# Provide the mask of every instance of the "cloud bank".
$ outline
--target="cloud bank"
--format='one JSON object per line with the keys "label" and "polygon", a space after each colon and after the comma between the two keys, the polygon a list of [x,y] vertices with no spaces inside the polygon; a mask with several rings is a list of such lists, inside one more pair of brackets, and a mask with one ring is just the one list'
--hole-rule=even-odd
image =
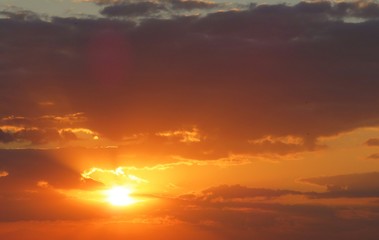
{"label": "cloud bank", "polygon": [[[283,5],[254,5],[246,10],[215,12],[200,16],[183,16],[161,19],[153,16],[149,17],[150,7],[161,2],[125,2],[106,5],[103,11],[108,8],[137,9],[146,19],[138,23],[126,20],[55,18],[48,22],[13,18],[1,19],[1,42],[4,52],[1,64],[1,75],[2,116],[38,117],[51,112],[85,112],[88,117],[86,127],[111,139],[118,140],[137,134],[154,135],[165,132],[196,128],[205,136],[201,142],[190,144],[176,141],[181,154],[187,157],[185,152],[192,152],[199,158],[206,153],[214,152],[214,157],[225,156],[231,152],[238,154],[252,154],[266,152],[285,154],[319,149],[316,139],[321,136],[327,136],[365,126],[373,126],[378,124],[376,91],[378,87],[376,65],[378,46],[376,4],[360,2],[302,2],[293,6]],[[279,141],[256,141],[268,137],[281,139],[288,136],[301,140],[296,143]],[[164,137],[151,137],[144,144],[149,146],[158,142],[167,145]],[[190,1],[173,1],[169,4],[181,4],[201,6],[209,3]],[[10,142],[14,136],[2,130],[1,134],[2,142]],[[362,19],[356,22],[345,21],[353,17]]]}

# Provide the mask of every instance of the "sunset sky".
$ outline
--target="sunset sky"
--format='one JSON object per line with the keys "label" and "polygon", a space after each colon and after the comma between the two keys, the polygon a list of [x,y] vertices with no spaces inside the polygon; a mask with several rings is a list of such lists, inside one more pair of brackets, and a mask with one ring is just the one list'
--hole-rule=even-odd
{"label": "sunset sky", "polygon": [[106,239],[161,240],[378,240],[379,234],[379,1],[311,1],[307,2],[274,0],[254,2],[239,0],[138,0],[0,0],[0,240],[101,240]]}

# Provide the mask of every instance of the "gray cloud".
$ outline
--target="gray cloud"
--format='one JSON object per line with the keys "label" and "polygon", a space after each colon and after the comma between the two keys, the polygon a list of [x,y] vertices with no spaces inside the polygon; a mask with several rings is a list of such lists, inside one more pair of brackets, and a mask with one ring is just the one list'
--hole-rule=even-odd
{"label": "gray cloud", "polygon": [[163,5],[160,4],[155,2],[137,2],[135,3],[127,3],[108,6],[103,9],[102,9],[100,13],[106,16],[110,16],[114,17],[121,16],[128,16],[132,17],[135,16],[146,15],[154,13],[164,9]]}
{"label": "gray cloud", "polygon": [[378,173],[364,173],[360,174],[353,174],[324,177],[302,179],[303,182],[326,186],[326,192],[304,192],[285,189],[276,189],[254,188],[238,185],[223,185],[203,190],[200,195],[183,195],[182,198],[192,200],[196,199],[211,202],[215,200],[222,202],[227,202],[236,199],[261,198],[269,199],[278,198],[288,195],[294,195],[303,196],[311,199],[334,198],[365,198],[370,197],[375,198],[379,198],[379,186],[377,183]]}
{"label": "gray cloud", "polygon": [[19,142],[28,142],[32,145],[44,144],[54,142],[61,142],[63,143],[68,141],[77,140],[78,138],[75,133],[75,129],[80,128],[87,120],[83,113],[73,113],[75,114],[59,115],[47,115],[36,117],[23,117],[7,116],[0,119],[0,142],[6,143]]}
{"label": "gray cloud", "polygon": [[364,143],[368,146],[379,146],[379,139],[377,138],[370,138],[372,139],[369,139]]}
{"label": "gray cloud", "polygon": [[[200,1],[193,1],[171,0],[165,1],[141,1],[143,2],[124,1],[110,2],[99,12],[103,15],[110,17],[123,17],[121,16],[130,17],[134,17],[138,16],[147,18],[151,18],[152,14],[160,12],[170,15],[172,14],[177,15],[174,11],[182,10],[187,11],[196,10],[205,10],[215,8],[220,5],[212,2]],[[104,2],[100,2],[97,4],[103,5],[107,4]]]}
{"label": "gray cloud", "polygon": [[89,2],[95,2],[97,4],[102,5],[106,5],[115,4],[126,3],[130,1],[120,0],[86,0]]}
{"label": "gray cloud", "polygon": [[74,128],[81,127],[88,121],[86,116],[82,113],[72,113],[74,114],[58,115],[45,115],[36,117],[6,116],[0,119],[0,128],[7,129],[30,128],[28,129],[39,128]]}
{"label": "gray cloud", "polygon": [[22,21],[39,21],[41,20],[41,16],[31,11],[19,9],[8,9],[10,10],[6,10],[0,11],[0,15],[6,16],[7,17],[13,20]]}
{"label": "gray cloud", "polygon": [[0,142],[4,143],[8,143],[16,140],[15,139],[15,138],[11,133],[5,132],[0,129]]}
{"label": "gray cloud", "polygon": [[171,4],[173,9],[193,10],[194,9],[210,9],[218,6],[220,5],[213,2],[207,1],[180,0],[169,0],[169,1]]}
{"label": "gray cloud", "polygon": [[[167,210],[159,213],[168,214],[180,220],[220,234],[222,239],[249,239],[252,235],[267,239],[302,239],[306,238],[313,239],[359,239],[363,236],[369,239],[373,239],[378,236],[374,229],[379,220],[379,208],[375,206],[351,205],[347,207],[342,204],[330,206],[315,203],[309,204],[293,203],[289,204],[270,202],[269,199],[273,197],[277,198],[289,194],[303,194],[308,197],[310,193],[302,193],[294,191],[281,190],[259,189],[236,185],[232,186],[223,185],[205,190],[198,194],[180,196]],[[261,196],[265,200],[254,199]]]}
{"label": "gray cloud", "polygon": [[89,190],[100,189],[104,186],[100,183],[90,179],[81,180],[81,174],[67,165],[67,163],[60,162],[59,154],[68,154],[60,150],[0,150],[0,173],[6,173],[5,177],[0,177],[0,210],[2,214],[0,217],[0,222],[31,220],[48,220],[79,219],[86,219],[100,215],[100,210],[94,212],[92,204],[88,203],[83,203],[78,200],[68,198],[56,189],[72,189]]}
{"label": "gray cloud", "polygon": [[[93,130],[110,139],[117,140],[136,134],[150,136],[146,142],[135,146],[135,152],[146,146],[162,146],[169,141],[179,147],[156,149],[166,154],[175,151],[186,157],[208,158],[210,152],[213,158],[225,157],[230,152],[237,154],[251,154],[272,152],[283,154],[320,149],[315,140],[320,136],[328,136],[360,127],[377,125],[377,68],[375,64],[378,54],[377,35],[378,22],[371,18],[355,23],[343,22],[341,16],[351,16],[337,11],[337,5],[328,3],[300,3],[294,6],[278,5],[259,5],[246,10],[211,13],[204,16],[178,17],[167,19],[150,18],[136,24],[131,21],[114,21],[107,19],[91,19],[54,18],[49,22],[20,21],[1,19],[1,43],[4,47],[3,56],[0,62],[1,74],[1,109],[2,117],[13,115],[27,118],[61,112],[85,112],[89,120],[81,126]],[[204,137],[202,142],[187,144],[162,137],[156,137],[156,133],[190,128],[197,127]],[[303,140],[301,144],[293,144],[280,141],[251,143],[266,136],[282,137],[293,136]],[[57,104],[48,109],[37,103],[48,100]],[[48,99],[35,99],[46,95]],[[98,100],[94,105],[93,98]]]}
{"label": "gray cloud", "polygon": [[23,189],[32,188],[36,187],[36,183],[39,181],[46,181],[53,187],[64,189],[83,189],[102,186],[100,183],[94,184],[91,182],[82,182],[80,172],[78,172],[68,166],[69,162],[63,163],[60,161],[59,154],[68,154],[63,150],[36,150],[26,149],[24,150],[0,150],[0,169],[1,169],[9,173],[8,177],[1,180],[0,184],[3,194],[9,191],[23,191]]}
{"label": "gray cloud", "polygon": [[300,180],[309,183],[316,184],[321,186],[325,186],[328,192],[323,194],[315,195],[315,197],[325,196],[326,197],[339,197],[337,196],[346,197],[379,197],[379,172],[373,172],[371,173],[361,173],[351,174],[332,176],[309,178],[304,179]]}
{"label": "gray cloud", "polygon": [[296,195],[301,194],[301,192],[288,190],[277,190],[261,188],[250,188],[245,186],[237,185],[230,186],[228,185],[220,185],[222,186],[213,187],[203,190],[200,198],[206,200],[210,201],[221,198],[225,200],[231,199],[246,198],[264,197],[265,198],[276,198],[281,196],[290,195]]}
{"label": "gray cloud", "polygon": [[375,153],[370,155],[366,158],[368,159],[372,159],[376,160],[379,159],[379,153]]}

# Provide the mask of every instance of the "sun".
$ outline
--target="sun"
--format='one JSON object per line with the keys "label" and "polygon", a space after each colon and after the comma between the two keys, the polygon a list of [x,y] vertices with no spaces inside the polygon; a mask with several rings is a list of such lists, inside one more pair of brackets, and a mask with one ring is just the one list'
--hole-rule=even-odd
{"label": "sun", "polygon": [[130,189],[122,186],[116,186],[106,191],[107,199],[107,201],[111,204],[115,206],[126,206],[135,203],[135,201],[131,196],[130,198],[131,191]]}

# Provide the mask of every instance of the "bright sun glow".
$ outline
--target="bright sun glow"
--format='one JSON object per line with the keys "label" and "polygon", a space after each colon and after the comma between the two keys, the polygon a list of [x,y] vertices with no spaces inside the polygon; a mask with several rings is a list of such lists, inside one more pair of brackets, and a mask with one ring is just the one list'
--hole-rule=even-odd
{"label": "bright sun glow", "polygon": [[125,187],[119,186],[115,187],[114,187],[106,191],[107,199],[108,202],[113,205],[118,206],[124,206],[129,205],[135,203],[135,200],[131,197],[130,196],[131,190]]}

